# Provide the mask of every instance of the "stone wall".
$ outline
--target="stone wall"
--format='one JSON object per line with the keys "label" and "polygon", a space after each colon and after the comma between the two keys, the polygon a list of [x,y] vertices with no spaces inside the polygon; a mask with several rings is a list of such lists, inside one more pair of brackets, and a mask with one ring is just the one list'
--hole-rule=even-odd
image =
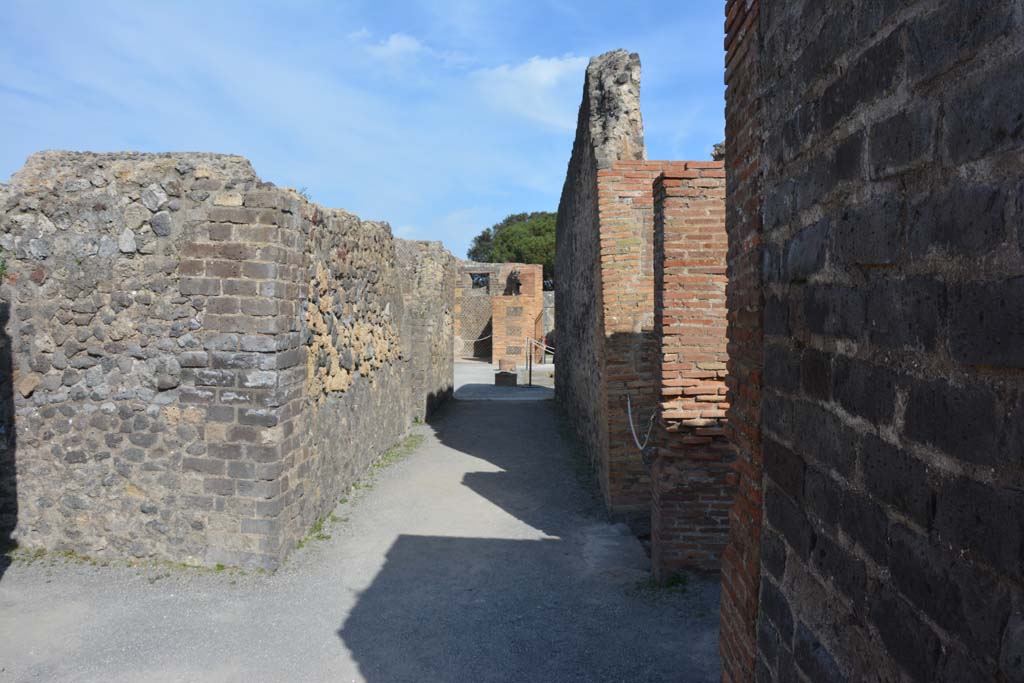
{"label": "stone wall", "polygon": [[[764,292],[764,313],[749,326],[744,298],[730,296],[730,313],[741,349],[752,349],[763,332],[763,400],[759,421],[763,436],[764,478],[756,664],[758,680],[1024,680],[1024,376],[1024,285],[1024,239],[1021,196],[1024,16],[1019,2],[855,2],[839,7],[807,0],[767,5],[748,15],[745,29],[730,30],[728,120],[733,123],[729,150],[730,272],[747,273],[748,246],[761,241],[760,286],[751,275],[751,292]],[[722,644],[731,677],[752,679],[745,651]],[[751,3],[729,2],[727,26],[736,27]],[[749,183],[751,163],[760,170],[760,188]]]}
{"label": "stone wall", "polygon": [[453,386],[454,287],[457,275],[457,260],[446,250],[441,242],[415,241],[394,239],[395,249],[399,270],[399,282],[404,304],[404,316],[400,330],[404,345],[402,356],[411,366],[411,397],[422,397],[422,406],[415,402],[410,406],[412,418],[425,419],[452,394]]}
{"label": "stone wall", "polygon": [[722,162],[688,162],[683,169],[664,172],[654,183],[655,327],[660,351],[657,376],[660,380],[660,402],[653,440],[658,452],[652,466],[652,564],[655,577],[664,580],[683,569],[718,570],[729,527],[728,512],[733,496],[732,450],[725,436],[726,392],[726,289],[725,174]]}
{"label": "stone wall", "polygon": [[546,338],[549,345],[553,345],[555,337],[554,333],[555,329],[555,294],[553,290],[551,291],[544,291],[543,294],[541,333],[542,337]]}
{"label": "stone wall", "polygon": [[[194,154],[83,154],[52,152],[35,155],[2,191],[2,235],[7,273],[0,295],[8,308],[15,423],[6,459],[17,467],[4,484],[16,490],[16,539],[20,545],[71,550],[89,556],[158,559],[206,565],[221,563],[274,569],[317,517],[328,511],[369,462],[404,434],[413,417],[423,415],[429,394],[442,395],[451,385],[451,349],[443,316],[448,289],[402,293],[410,272],[436,282],[451,258],[435,247],[423,251],[418,265],[403,265],[388,227],[311,204],[295,193],[259,181],[248,162],[238,157]],[[438,329],[429,330],[421,323],[430,310],[442,313]]]}

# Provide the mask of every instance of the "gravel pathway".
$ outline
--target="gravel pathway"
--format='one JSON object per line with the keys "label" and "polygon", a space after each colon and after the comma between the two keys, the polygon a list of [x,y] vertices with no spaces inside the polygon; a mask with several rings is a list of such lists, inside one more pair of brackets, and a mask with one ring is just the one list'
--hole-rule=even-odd
{"label": "gravel pathway", "polygon": [[46,556],[33,562],[18,559],[0,579],[0,680],[180,681],[717,681],[717,581],[693,577],[676,589],[655,589],[646,578],[648,561],[640,545],[623,526],[609,523],[591,494],[586,472],[564,437],[550,401],[451,401],[429,425],[416,428],[423,442],[408,458],[374,473],[336,512],[320,536],[296,551],[276,575],[156,567],[94,566],[86,561]]}

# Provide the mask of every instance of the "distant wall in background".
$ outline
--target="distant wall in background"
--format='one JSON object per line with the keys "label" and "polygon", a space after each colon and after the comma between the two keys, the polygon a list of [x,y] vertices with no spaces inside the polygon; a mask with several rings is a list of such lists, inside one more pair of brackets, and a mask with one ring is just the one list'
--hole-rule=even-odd
{"label": "distant wall in background", "polygon": [[[511,263],[482,263],[461,261],[458,265],[455,277],[455,353],[457,357],[487,360],[496,364],[503,359],[512,360],[520,364],[525,363],[526,336],[537,338],[542,334],[543,290],[542,265]],[[514,288],[512,282],[513,272],[518,274],[519,286]]]}
{"label": "distant wall in background", "polygon": [[[509,360],[521,365],[526,365],[526,354],[537,351],[526,344],[526,337],[536,339],[542,322],[543,296],[543,266],[535,264],[501,264],[499,282],[504,282],[504,287],[492,296],[492,321],[494,341],[492,362],[497,363],[502,360]],[[519,284],[515,287],[510,278],[514,272]]]}
{"label": "distant wall in background", "polygon": [[497,287],[498,275],[498,266],[494,264],[458,261],[454,291],[455,302],[454,313],[454,353],[457,358],[473,358],[490,360],[493,346],[491,301],[492,289]]}
{"label": "distant wall in background", "polygon": [[555,327],[555,318],[556,314],[555,307],[555,291],[543,291],[543,308],[541,328],[542,328],[542,334],[548,341],[549,346],[554,343]]}

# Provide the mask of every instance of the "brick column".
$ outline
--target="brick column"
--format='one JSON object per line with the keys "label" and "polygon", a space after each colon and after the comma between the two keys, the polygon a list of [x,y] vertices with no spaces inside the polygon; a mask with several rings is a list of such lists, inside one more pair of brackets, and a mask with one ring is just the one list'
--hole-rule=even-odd
{"label": "brick column", "polygon": [[[533,264],[502,264],[498,273],[498,294],[491,297],[493,339],[494,341],[492,362],[496,364],[501,360],[510,360],[520,365],[526,362],[526,350],[525,337],[530,336],[534,333],[535,321],[541,313],[543,305],[542,288],[542,266]],[[515,270],[519,271],[520,287],[518,294],[504,294],[506,281],[510,273]]]}
{"label": "brick column", "polygon": [[609,444],[604,467],[606,501],[611,511],[647,516],[650,497],[649,477],[633,441],[626,411],[628,394],[637,420],[645,421],[655,409],[656,383],[653,376],[657,352],[654,340],[653,269],[653,209],[652,184],[668,161],[624,160],[598,171],[598,195],[606,375],[605,394]]}
{"label": "brick column", "polygon": [[760,577],[760,542],[762,518],[762,456],[760,423],[763,356],[762,314],[764,297],[761,276],[760,114],[759,39],[757,29],[759,9],[758,0],[730,0],[726,7],[726,227],[729,241],[727,290],[729,361],[728,375],[729,401],[727,433],[736,450],[737,494],[730,512],[729,542],[723,553],[720,644],[724,681],[753,681],[756,646],[756,626]]}
{"label": "brick column", "polygon": [[255,190],[244,195],[229,193],[214,201],[228,205],[207,209],[207,240],[192,242],[185,247],[180,288],[183,295],[202,293],[208,295],[204,324],[206,353],[190,358],[184,379],[193,380],[195,388],[182,388],[180,402],[206,405],[206,452],[182,458],[182,469],[203,474],[203,499],[218,516],[211,518],[204,564],[222,563],[275,570],[287,551],[287,541],[279,517],[287,491],[287,479],[281,476],[296,405],[286,403],[281,380],[288,366],[298,364],[298,357],[283,348],[282,340],[297,309],[297,291],[285,292],[283,280],[291,265],[282,241],[286,226],[296,222],[297,203],[278,191]]}
{"label": "brick column", "polygon": [[652,467],[652,561],[655,578],[665,580],[681,569],[717,571],[728,533],[728,512],[733,493],[732,450],[725,437],[724,420],[726,413],[726,291],[725,172],[722,162],[690,162],[685,169],[667,171],[654,182],[655,323],[660,351],[660,401],[655,444],[658,455]]}

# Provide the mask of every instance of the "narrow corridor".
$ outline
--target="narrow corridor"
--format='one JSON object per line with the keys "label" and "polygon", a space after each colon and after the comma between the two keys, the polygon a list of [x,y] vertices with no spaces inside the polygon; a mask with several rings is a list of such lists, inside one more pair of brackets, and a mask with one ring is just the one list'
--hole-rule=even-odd
{"label": "narrow corridor", "polygon": [[[187,679],[194,680],[541,681],[660,681],[664,680],[717,681],[718,582],[694,577],[673,589],[655,589],[648,580],[648,561],[639,542],[621,525],[609,523],[591,490],[587,466],[574,451],[561,429],[551,400],[503,401],[451,400],[429,425],[416,427],[423,441],[408,457],[376,472],[337,508],[331,520],[273,576],[167,568],[98,567],[78,560],[59,560],[47,569],[17,561],[0,582],[0,631],[11,635],[0,643],[0,680],[64,679],[95,680]],[[480,383],[481,367],[457,364],[458,384]]]}

